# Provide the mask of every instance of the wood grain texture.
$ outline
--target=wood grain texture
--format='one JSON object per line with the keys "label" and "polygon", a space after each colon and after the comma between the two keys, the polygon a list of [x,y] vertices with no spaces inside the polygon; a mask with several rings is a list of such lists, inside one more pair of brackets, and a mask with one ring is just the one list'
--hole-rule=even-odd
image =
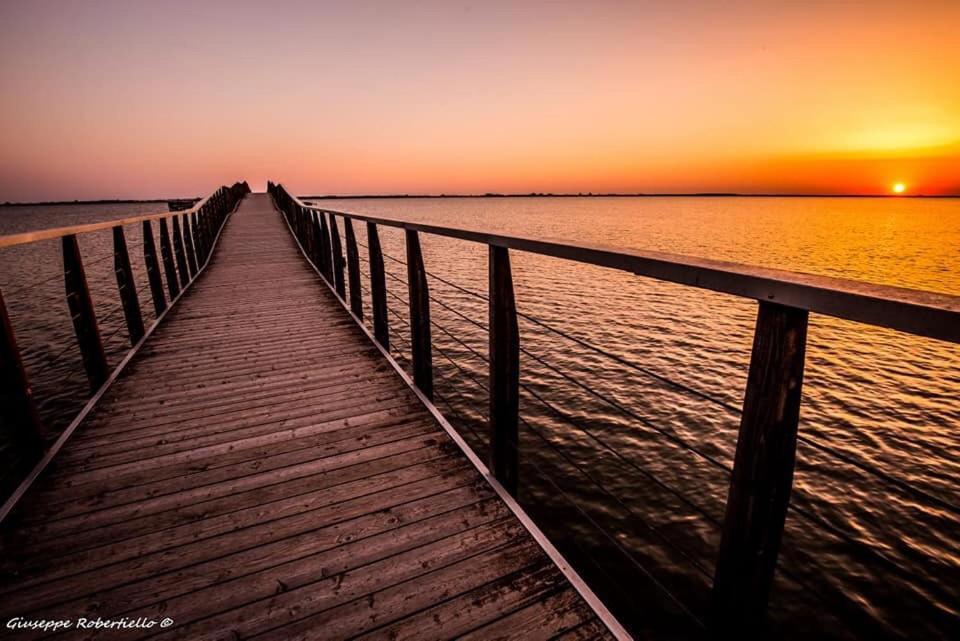
{"label": "wood grain texture", "polygon": [[719,636],[755,636],[764,623],[792,486],[803,378],[808,317],[808,311],[762,301],[759,306],[747,384],[713,588],[713,628]]}
{"label": "wood grain texture", "polygon": [[[0,580],[0,616],[173,618],[172,627],[120,631],[70,630],[62,638],[132,639],[341,638],[352,634],[380,637],[492,632],[523,637],[588,630],[609,638],[608,632],[518,520],[305,263],[268,195],[248,195],[225,229],[210,264],[153,335],[5,524]],[[312,219],[307,219],[305,233],[317,233]],[[192,224],[187,237],[204,228]]]}

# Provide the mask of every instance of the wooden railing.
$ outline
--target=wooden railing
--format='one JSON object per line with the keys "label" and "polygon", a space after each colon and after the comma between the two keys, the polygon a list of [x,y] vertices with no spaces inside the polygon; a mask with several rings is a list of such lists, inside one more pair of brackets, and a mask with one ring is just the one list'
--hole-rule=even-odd
{"label": "wooden railing", "polygon": [[[112,229],[117,292],[131,348],[135,348],[147,333],[135,284],[135,277],[124,232],[124,225],[142,224],[143,257],[157,324],[165,311],[195,279],[208,262],[216,237],[229,214],[249,188],[245,182],[222,187],[187,210],[140,216],[63,228],[47,229],[0,237],[0,249],[45,240],[61,239],[65,295],[91,393],[95,396],[108,380],[110,372],[78,242],[78,235],[103,230]],[[27,461],[36,461],[49,446],[51,437],[40,418],[29,377],[23,363],[13,327],[0,291],[0,387],[5,397],[2,407],[4,423],[11,427],[9,436]],[[153,222],[159,224],[159,253],[153,231]],[[168,298],[162,286],[165,275]]]}
{"label": "wooden railing", "polygon": [[[364,313],[359,295],[360,275],[354,221],[365,224],[369,255],[371,304],[375,340],[389,350],[388,318],[383,256],[377,226],[397,228],[405,234],[412,367],[415,384],[428,399],[433,397],[430,295],[418,234],[423,233],[485,244],[489,254],[489,468],[507,491],[517,492],[520,342],[510,263],[510,249],[631,272],[638,275],[757,300],[758,311],[739,432],[714,575],[710,626],[714,635],[753,634],[764,620],[790,497],[794,469],[809,313],[817,313],[955,343],[960,342],[960,297],[683,256],[505,235],[332,210],[304,203],[279,184],[268,183],[268,189],[310,260],[360,322]],[[343,258],[337,220],[344,225],[348,260]],[[351,286],[349,304],[345,299],[344,268]]]}

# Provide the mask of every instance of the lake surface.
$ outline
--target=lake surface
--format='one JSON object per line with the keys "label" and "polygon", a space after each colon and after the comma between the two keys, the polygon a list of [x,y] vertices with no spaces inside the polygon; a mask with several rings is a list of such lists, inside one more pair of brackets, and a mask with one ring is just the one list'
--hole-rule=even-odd
{"label": "lake surface", "polygon": [[[521,502],[620,618],[638,633],[679,638],[693,636],[708,613],[710,585],[734,449],[756,313],[754,302],[560,260],[512,252],[521,334]],[[786,638],[947,638],[960,622],[960,346],[811,315],[795,484],[771,607],[774,634]],[[324,200],[330,208],[510,233],[677,253],[960,295],[960,199],[759,198],[664,198],[540,198]],[[439,406],[482,456],[486,456],[486,302],[486,248],[466,242],[422,236],[425,261],[430,277]],[[46,421],[63,427],[88,393],[63,296],[58,241],[0,250],[0,282]],[[128,347],[116,296],[109,231],[79,239],[113,365]],[[0,234],[163,210],[163,204],[0,208]],[[405,266],[388,258],[392,344],[401,358],[407,353]],[[152,321],[138,228],[126,228],[145,316]],[[405,257],[399,232],[381,230],[385,252],[400,261]]]}

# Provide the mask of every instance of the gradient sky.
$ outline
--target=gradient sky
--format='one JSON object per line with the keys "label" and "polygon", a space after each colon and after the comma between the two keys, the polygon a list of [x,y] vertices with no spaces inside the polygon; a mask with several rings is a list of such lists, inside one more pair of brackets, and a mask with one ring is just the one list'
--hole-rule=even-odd
{"label": "gradient sky", "polygon": [[887,193],[895,182],[905,182],[908,193],[960,193],[960,2],[493,2],[186,2],[0,1],[0,201],[193,195],[240,177],[261,190],[267,177],[279,180],[301,193],[580,192],[700,192]]}

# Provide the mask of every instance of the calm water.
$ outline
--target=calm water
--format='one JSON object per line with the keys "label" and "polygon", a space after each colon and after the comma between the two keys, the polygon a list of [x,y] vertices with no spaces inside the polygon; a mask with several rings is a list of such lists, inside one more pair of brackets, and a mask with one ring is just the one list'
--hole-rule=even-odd
{"label": "calm water", "polygon": [[[514,253],[513,264],[519,311],[626,360],[644,370],[628,367],[521,318],[522,362],[521,501],[588,580],[638,634],[684,637],[697,633],[692,618],[705,619],[712,571],[739,417],[721,404],[740,407],[757,307],[752,302],[553,259]],[[960,621],[960,434],[960,347],[812,315],[805,382],[795,486],[771,609],[775,635],[791,638],[948,637]],[[960,294],[960,200],[664,198],[530,199],[361,200],[325,201],[329,207],[498,231],[678,253]],[[15,290],[60,271],[57,242],[0,251],[0,281],[47,419],[64,424],[87,391],[75,348],[60,356],[72,333],[59,279],[19,292]],[[485,455],[486,373],[485,302],[431,277],[433,319],[465,345],[435,327],[438,403],[481,455]],[[423,237],[426,268],[440,278],[481,294],[487,289],[485,248],[464,242]],[[89,263],[110,253],[110,234],[80,238],[98,311],[108,316],[104,330],[114,363],[125,348],[110,259]],[[158,210],[157,206],[0,208],[0,233]],[[405,354],[405,285],[388,277],[394,347]],[[382,231],[385,252],[403,260],[400,234]],[[870,472],[877,470],[942,501],[938,504]],[[673,387],[662,378],[699,390],[713,401]],[[388,259],[387,270],[403,280],[406,268]],[[143,280],[140,303],[148,315],[151,308]],[[128,242],[139,245],[138,230],[128,228]],[[143,266],[139,246],[133,251],[135,270]],[[677,436],[701,454],[675,445]]]}

